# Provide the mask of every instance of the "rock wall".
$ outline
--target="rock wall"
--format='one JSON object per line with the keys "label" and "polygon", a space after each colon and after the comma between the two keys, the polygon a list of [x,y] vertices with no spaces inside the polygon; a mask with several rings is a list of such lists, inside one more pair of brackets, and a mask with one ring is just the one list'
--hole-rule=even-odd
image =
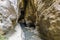
{"label": "rock wall", "polygon": [[59,10],[55,9],[54,5],[50,5],[52,6],[45,10],[44,11],[40,17],[40,21],[37,23],[41,25],[37,25],[41,28],[39,30],[42,36],[42,38],[43,36],[45,40],[60,40],[59,38],[60,38],[58,35],[60,35],[59,32],[60,28],[59,30],[60,25],[59,27],[60,23],[59,21],[58,23],[59,20],[57,19],[60,19],[58,16],[59,16]]}
{"label": "rock wall", "polygon": [[[27,2],[26,6],[25,3],[22,8],[24,9],[24,15],[25,14],[23,19],[25,20],[27,25],[32,24],[34,24],[36,28],[39,33],[40,37],[45,40],[60,40],[60,0],[26,0]],[[26,4],[25,0],[24,2],[22,0],[23,4],[25,1]],[[25,7],[26,8],[24,8],[24,7]]]}
{"label": "rock wall", "polygon": [[[0,1],[0,33],[4,34],[3,33],[4,31],[4,33],[8,31],[16,25],[17,22],[16,18],[17,20],[17,14],[13,6],[11,5],[13,4],[9,4],[11,3],[7,0],[2,0],[4,1]],[[7,5],[7,3],[8,3],[8,4]]]}
{"label": "rock wall", "polygon": [[20,4],[21,0],[0,0],[0,40],[6,40],[4,39],[11,40],[25,40],[24,32],[23,31],[19,23],[18,24],[18,19],[20,15],[19,8],[19,2]]}

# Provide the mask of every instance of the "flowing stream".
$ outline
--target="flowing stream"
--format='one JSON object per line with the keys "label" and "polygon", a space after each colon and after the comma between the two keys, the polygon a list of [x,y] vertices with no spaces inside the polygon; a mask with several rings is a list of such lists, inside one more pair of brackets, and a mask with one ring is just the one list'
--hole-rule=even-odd
{"label": "flowing stream", "polygon": [[[10,32],[7,34],[8,40],[42,40],[36,36],[34,33],[30,31],[30,30],[25,28],[25,25],[22,24],[19,25],[17,22],[17,25],[15,26],[15,32],[12,35],[11,32]],[[3,7],[7,7],[7,9],[10,8],[10,5],[9,4],[10,4],[10,1],[12,4],[11,4],[14,7],[14,10],[15,10],[17,17],[18,18],[18,6],[17,5],[18,0],[10,0],[9,1],[7,0],[5,1],[5,0],[2,1],[0,0],[0,4],[1,4],[0,6],[3,5]],[[6,11],[6,9],[3,8],[3,11],[8,12],[7,15],[8,15],[9,12],[8,11]],[[8,18],[9,20],[7,20],[8,21],[11,22],[11,20],[9,19],[9,17]],[[15,17],[12,16],[11,19],[12,17],[15,18],[16,16]],[[1,26],[2,24],[0,24]],[[12,15],[14,12],[13,12]],[[8,23],[10,25],[10,24]],[[20,26],[20,25],[22,25]],[[7,1],[7,2],[6,1]],[[3,13],[2,14],[3,14]],[[6,15],[6,14],[5,15]],[[10,15],[9,15],[10,16]],[[4,24],[4,23],[3,23]],[[7,26],[8,27],[8,26]],[[9,30],[10,31],[10,30]],[[33,31],[33,30],[32,30]],[[12,31],[13,32],[13,31]],[[11,34],[11,35],[10,35]],[[9,35],[10,35],[10,36]]]}
{"label": "flowing stream", "polygon": [[25,40],[42,40],[42,39],[38,37],[38,35],[33,32],[34,30],[27,29],[24,24],[20,23],[21,26],[25,35]]}

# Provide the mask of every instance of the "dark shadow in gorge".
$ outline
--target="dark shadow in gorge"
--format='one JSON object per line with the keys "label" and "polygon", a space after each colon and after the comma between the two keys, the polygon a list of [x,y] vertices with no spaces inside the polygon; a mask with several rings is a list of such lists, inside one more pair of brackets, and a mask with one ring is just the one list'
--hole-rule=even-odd
{"label": "dark shadow in gorge", "polygon": [[[25,25],[24,28],[26,25],[26,23],[24,19],[25,15],[26,5],[27,7],[28,1],[29,0],[22,0],[22,1],[24,4],[22,8],[20,8],[21,12],[21,14],[18,20],[18,22],[24,25]],[[23,19],[24,22],[22,22]],[[21,22],[19,22],[19,21],[20,21]]]}
{"label": "dark shadow in gorge", "polygon": [[[22,0],[23,4],[24,4],[23,7],[24,8],[20,8],[21,10],[21,14],[19,18],[18,22],[23,24],[27,27],[27,26],[32,27],[35,29],[35,27],[34,23],[25,24],[27,23],[26,22],[24,18],[25,18],[26,10],[27,7],[30,0]],[[19,21],[20,21],[21,22],[19,22]]]}
{"label": "dark shadow in gorge", "polygon": [[21,14],[18,21],[22,20],[23,18],[24,20],[25,15],[25,11],[28,4],[28,0],[23,0],[22,2],[24,3],[23,8],[19,8],[21,9]]}

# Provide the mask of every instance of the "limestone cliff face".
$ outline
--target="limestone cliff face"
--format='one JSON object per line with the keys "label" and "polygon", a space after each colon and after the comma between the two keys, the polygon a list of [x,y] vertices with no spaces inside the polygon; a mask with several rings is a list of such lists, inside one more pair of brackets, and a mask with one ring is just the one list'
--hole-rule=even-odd
{"label": "limestone cliff face", "polygon": [[40,34],[41,38],[43,38],[45,40],[60,40],[60,0],[25,0],[27,1],[27,5],[23,6],[25,7],[24,11],[25,9],[24,14],[25,12],[24,19],[26,22],[26,24],[33,23],[37,29]]}
{"label": "limestone cliff face", "polygon": [[[9,1],[5,0],[1,1],[0,2],[0,33],[4,34],[2,33],[5,32],[3,33],[8,32],[6,31],[10,30],[10,27],[14,28],[12,27],[16,25],[16,23],[17,15],[15,10],[13,6],[11,5]],[[7,3],[8,3],[8,4],[7,5]]]}
{"label": "limestone cliff face", "polygon": [[16,5],[20,2],[17,3],[17,0],[12,0],[14,1],[10,0],[0,0],[0,34],[3,34],[13,29],[14,29],[17,24],[19,14],[18,16],[18,6]]}
{"label": "limestone cliff face", "polygon": [[[19,7],[18,5],[19,5],[20,2],[21,2],[21,0],[18,2],[18,0],[0,0],[0,40],[5,40],[6,38],[7,40],[25,40],[25,37],[22,29],[19,23],[17,22],[20,15],[20,12],[18,13],[18,7]],[[17,2],[18,2],[18,3]]]}

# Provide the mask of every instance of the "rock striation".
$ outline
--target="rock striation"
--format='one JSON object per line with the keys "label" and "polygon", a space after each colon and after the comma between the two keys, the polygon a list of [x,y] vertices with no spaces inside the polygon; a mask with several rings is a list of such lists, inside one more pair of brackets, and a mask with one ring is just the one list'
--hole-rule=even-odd
{"label": "rock striation", "polygon": [[[23,19],[25,20],[27,25],[30,26],[31,24],[35,25],[35,27],[39,33],[40,37],[45,40],[60,40],[60,0],[28,0],[24,1],[25,0],[22,1],[24,5],[23,5],[22,9],[24,9],[24,15],[25,14]],[[26,5],[25,6],[25,4],[26,4]],[[24,8],[24,7],[25,7],[26,8]]]}

